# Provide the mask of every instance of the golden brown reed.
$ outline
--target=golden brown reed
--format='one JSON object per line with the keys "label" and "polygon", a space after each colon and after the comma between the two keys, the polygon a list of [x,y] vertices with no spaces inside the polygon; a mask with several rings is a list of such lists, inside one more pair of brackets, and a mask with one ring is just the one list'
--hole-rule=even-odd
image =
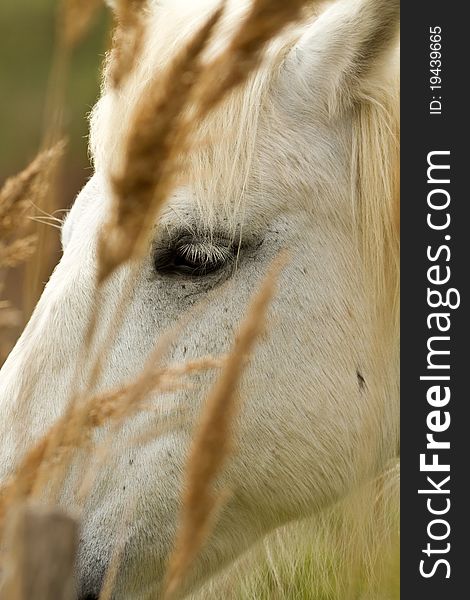
{"label": "golden brown reed", "polygon": [[99,282],[103,280],[125,261],[138,258],[146,252],[158,211],[170,193],[175,175],[175,164],[178,150],[189,133],[189,129],[182,130],[184,112],[190,100],[190,92],[197,80],[201,67],[201,55],[209,40],[212,32],[222,13],[219,8],[178,55],[159,79],[151,83],[138,104],[125,148],[124,165],[120,173],[111,177],[114,196],[114,207],[111,221],[104,227],[99,242]]}
{"label": "golden brown reed", "polygon": [[152,390],[173,391],[174,387],[168,384],[185,375],[190,375],[203,370],[218,368],[222,365],[221,359],[210,357],[206,357],[199,359],[194,359],[183,364],[169,367],[151,368],[149,364],[137,379],[126,386],[99,396],[100,400],[92,399],[89,403],[89,411],[82,409],[92,427],[99,427],[109,419],[120,421],[142,408],[142,403]]}
{"label": "golden brown reed", "polygon": [[63,43],[65,47],[73,48],[85,37],[96,18],[99,10],[103,5],[103,0],[62,0],[59,6],[58,23],[57,22],[59,43]]}
{"label": "golden brown reed", "polygon": [[[44,187],[44,174],[47,170],[50,163],[56,161],[62,152],[64,146],[62,142],[55,146],[38,154],[32,162],[20,173],[6,180],[0,191],[0,269],[3,270],[15,267],[29,259],[36,249],[37,239],[36,235],[29,232],[27,227],[29,210]],[[18,326],[21,321],[21,313],[13,308],[9,303],[0,301],[0,329]],[[10,346],[2,344],[0,351],[0,365],[8,351]],[[3,287],[2,273],[0,273],[0,295]]]}
{"label": "golden brown reed", "polygon": [[18,174],[8,179],[0,190],[0,231],[3,236],[16,230],[21,223],[25,215],[36,195],[39,187],[43,186],[43,177],[52,163],[55,163],[62,154],[66,145],[61,141],[52,147],[39,153],[29,165],[22,171]]}
{"label": "golden brown reed", "polygon": [[[113,421],[119,422],[124,418],[145,409],[144,401],[149,393],[159,389],[161,381],[164,389],[169,377],[173,378],[220,366],[220,360],[204,357],[176,366],[151,368],[149,363],[139,376],[133,381],[114,390],[87,398],[83,403],[74,406],[74,411],[66,414],[54,423],[45,435],[28,451],[11,477],[0,489],[0,530],[3,524],[6,513],[11,506],[29,497],[35,485],[39,466],[48,470],[52,480],[56,479],[57,472],[70,453],[75,449],[87,447],[93,430]],[[60,440],[60,444],[55,444],[52,452],[48,452],[52,438]]]}
{"label": "golden brown reed", "polygon": [[[36,208],[48,214],[54,210],[55,202],[57,177],[65,149],[65,142],[58,139],[58,135],[50,135],[50,143],[46,144],[46,149],[38,156],[42,158],[38,170],[34,177],[34,182],[30,197]],[[43,283],[48,277],[50,273],[47,261],[47,251],[51,242],[52,244],[51,228],[40,227],[39,224],[34,223],[31,228],[31,233],[37,236],[36,251],[26,264],[25,273],[23,305],[26,319],[30,315],[42,291]]]}
{"label": "golden brown reed", "polygon": [[[142,379],[151,381],[157,369],[157,365],[161,364],[169,350],[185,328],[194,320],[205,305],[207,300],[198,304],[186,313],[166,331],[160,335],[156,344],[146,363],[142,375]],[[95,359],[90,359],[91,371],[87,384],[83,393],[83,397],[90,395],[99,379],[103,365],[114,342],[116,334],[119,330],[125,315],[125,300],[129,298],[130,292],[127,284],[133,284],[133,277],[130,276],[121,295],[118,308],[115,312],[112,320],[113,326],[101,342]],[[188,389],[192,386],[187,381],[181,382],[181,375],[190,374],[193,370],[192,363],[188,362],[179,367],[172,367],[171,373],[162,373],[159,385],[160,393],[172,392],[182,388]],[[153,439],[163,433],[163,429],[171,424],[166,418],[164,426],[159,422],[152,426],[143,434],[137,435],[133,440],[129,442],[129,446],[149,443]],[[79,502],[83,501],[96,476],[98,470],[95,466],[87,469],[82,478],[79,495]],[[115,420],[112,428],[95,451],[99,464],[103,463],[112,437],[120,423]],[[72,411],[75,403],[81,400],[80,395],[71,398],[67,411]],[[60,439],[50,439],[51,452],[60,443]],[[224,357],[220,357],[216,359],[212,359],[214,368],[221,365]],[[86,339],[84,349],[90,347],[91,341]],[[64,477],[66,465],[64,463],[62,471]],[[43,469],[45,477],[48,472]]]}
{"label": "golden brown reed", "polygon": [[172,556],[167,570],[165,598],[172,598],[180,588],[186,575],[209,533],[215,519],[215,512],[220,503],[221,497],[214,492],[214,485],[233,449],[233,425],[239,409],[237,390],[247,359],[253,350],[255,343],[265,328],[267,310],[274,293],[279,273],[285,262],[285,258],[281,255],[274,262],[249,307],[246,317],[242,323],[234,344],[220,375],[207,397],[203,412],[193,438],[186,466],[185,486],[179,520],[179,527]]}
{"label": "golden brown reed", "polygon": [[[170,367],[158,367],[157,357],[161,349],[158,344],[141,373],[130,384],[107,393],[88,397],[82,402],[78,401],[71,404],[63,418],[63,425],[49,436],[45,457],[41,464],[32,494],[39,496],[47,486],[50,498],[54,500],[59,492],[60,486],[65,479],[75,445],[67,443],[69,439],[75,439],[77,432],[87,431],[90,426],[94,428],[102,426],[107,421],[112,422],[115,431],[125,419],[140,411],[146,410],[145,400],[152,391],[159,391],[161,394],[174,391],[176,380],[199,371],[220,367],[220,359],[206,357]],[[58,452],[60,456],[60,462],[54,459]],[[53,484],[47,483],[53,478]],[[60,450],[65,447],[66,451]]]}
{"label": "golden brown reed", "polygon": [[25,261],[32,255],[35,249],[36,241],[36,236],[32,234],[19,239],[14,240],[6,246],[0,242],[0,265],[4,268],[12,268]]}
{"label": "golden brown reed", "polygon": [[223,5],[213,14],[158,78],[149,84],[136,108],[125,147],[124,161],[119,173],[111,176],[114,199],[112,217],[100,235],[99,256],[99,280],[103,282],[121,263],[142,257],[146,252],[159,211],[176,182],[176,175],[183,159],[191,147],[190,138],[204,117],[233,89],[244,82],[251,72],[260,64],[263,51],[267,44],[282,28],[300,18],[307,1],[297,0],[287,3],[280,0],[255,0],[247,17],[224,52],[211,62],[203,66],[201,57],[222,14]]}
{"label": "golden brown reed", "polygon": [[[79,42],[85,37],[94,21],[104,0],[59,0],[57,13],[54,51],[45,100],[43,132],[41,146],[46,148],[56,143],[63,135],[63,120],[67,79],[72,52]],[[40,227],[35,223],[32,228],[37,237],[37,251],[26,265],[24,281],[24,309],[26,318],[29,317],[43,289],[43,282],[49,277],[51,270],[50,249],[55,247],[55,239],[50,228]],[[59,162],[50,165],[44,175],[42,187],[38,191],[35,201],[36,206],[47,214],[51,213],[57,208],[56,185],[59,174]]]}
{"label": "golden brown reed", "polygon": [[[33,495],[37,495],[48,485],[49,498],[53,499],[59,491],[60,487],[66,476],[69,463],[72,458],[72,452],[67,452],[52,473],[49,465],[58,448],[63,447],[63,440],[69,436],[67,426],[79,429],[86,427],[87,412],[77,412],[77,407],[94,395],[93,391],[98,383],[103,367],[122,324],[125,314],[126,303],[131,296],[134,277],[132,272],[122,289],[117,308],[114,312],[111,326],[99,342],[97,352],[87,357],[92,346],[92,338],[86,337],[78,355],[76,369],[72,382],[71,392],[63,418],[64,426],[53,431],[49,437],[43,458],[38,468]],[[137,386],[133,389],[141,399],[145,396],[145,384],[151,382],[155,376],[160,377],[158,368],[173,343],[205,303],[203,302],[184,315],[168,330],[160,336],[139,377],[144,387]],[[171,373],[162,372],[159,385],[161,393],[174,390],[176,386],[176,378],[193,372],[193,363],[188,362],[179,367],[172,367]],[[91,484],[85,482],[94,480],[97,472],[96,467],[93,474],[88,471],[84,473],[81,489],[90,489]],[[94,329],[100,314],[96,307],[89,325]],[[116,418],[112,421],[114,429],[109,435],[120,425],[121,421]],[[22,393],[22,399],[32,392],[29,388]],[[97,287],[96,291],[98,300],[103,289]],[[112,439],[106,437],[104,443]],[[100,446],[95,450],[100,454]],[[214,367],[218,366],[214,358]],[[195,363],[196,370],[199,363]]]}
{"label": "golden brown reed", "polygon": [[[147,251],[159,210],[169,195],[175,183],[175,177],[181,164],[181,155],[189,151],[190,137],[203,113],[209,112],[216,102],[237,85],[241,83],[258,64],[263,46],[282,26],[300,15],[300,2],[286,10],[284,5],[276,1],[256,0],[245,25],[239,30],[230,47],[244,58],[244,67],[241,72],[229,53],[225,53],[221,60],[216,60],[214,65],[202,66],[201,57],[222,14],[222,7],[216,11],[183,49],[159,78],[151,82],[138,104],[126,144],[123,166],[119,173],[111,176],[114,199],[112,219],[104,226],[99,242],[99,282],[103,281],[119,266],[126,261],[142,257]],[[195,103],[191,92],[201,81],[206,83],[200,88],[206,92],[199,94],[199,101],[205,103],[205,107],[199,110],[197,116],[187,118],[188,108]],[[132,24],[125,15],[129,16],[129,3],[121,2],[121,28],[126,29],[126,22],[132,31]],[[225,68],[228,74],[221,85],[216,86],[217,98],[209,92],[214,81]],[[119,65],[119,51],[116,60]]]}
{"label": "golden brown reed", "polygon": [[[54,53],[47,88],[44,115],[45,115],[41,147],[46,148],[56,143],[63,136],[63,118],[67,78],[71,54],[75,47],[87,34],[97,15],[100,8],[103,4],[103,0],[59,0],[57,12]],[[30,315],[42,291],[44,280],[48,278],[51,266],[48,260],[49,248],[54,247],[54,240],[50,228],[41,228],[35,223],[32,228],[37,238],[37,251],[26,266],[24,281],[24,306],[26,317]],[[57,160],[50,163],[43,172],[42,185],[38,187],[34,204],[48,215],[56,208],[56,184],[59,162]]]}
{"label": "golden brown reed", "polygon": [[148,0],[118,0],[115,11],[115,16],[117,20],[117,24],[113,38],[113,47],[109,77],[112,85],[116,88],[120,87],[134,68],[135,62],[141,53],[141,49],[145,31],[145,6]]}
{"label": "golden brown reed", "polygon": [[202,117],[215,107],[231,90],[243,83],[254,70],[260,66],[267,43],[271,40],[283,29],[290,24],[294,23],[302,17],[304,8],[313,3],[305,0],[254,0],[248,15],[228,45],[225,51],[210,64],[202,77],[197,90],[198,118]]}
{"label": "golden brown reed", "polygon": [[[21,313],[17,310],[12,307],[11,303],[5,300],[0,300],[0,329],[20,325],[21,321]],[[3,355],[2,348],[0,345],[0,363]],[[2,292],[2,288],[0,285],[0,293]]]}
{"label": "golden brown reed", "polygon": [[[17,310],[8,300],[0,300],[0,334],[2,333],[2,330],[6,330],[21,326],[22,318],[21,311]],[[0,367],[6,359],[11,349],[12,344],[8,337],[3,335],[0,335]],[[2,281],[0,281],[0,299],[3,292],[4,286]]]}

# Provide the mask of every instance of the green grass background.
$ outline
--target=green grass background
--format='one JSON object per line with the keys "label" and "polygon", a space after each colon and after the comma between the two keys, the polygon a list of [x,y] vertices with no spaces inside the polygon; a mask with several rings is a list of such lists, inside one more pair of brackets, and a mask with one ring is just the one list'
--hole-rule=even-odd
{"label": "green grass background", "polygon": [[[56,24],[57,0],[1,0],[0,5],[0,181],[19,170],[37,153],[43,131],[46,94],[56,35]],[[108,44],[108,29],[110,14],[103,8],[88,35],[74,52],[67,80],[64,127],[69,143],[68,151],[64,166],[63,205],[68,205],[89,174],[86,145],[87,127],[86,115],[98,97],[100,65]]]}

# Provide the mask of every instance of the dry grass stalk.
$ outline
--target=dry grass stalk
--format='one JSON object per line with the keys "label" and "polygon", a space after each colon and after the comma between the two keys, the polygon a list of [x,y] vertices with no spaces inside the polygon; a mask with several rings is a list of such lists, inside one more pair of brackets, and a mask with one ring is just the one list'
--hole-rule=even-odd
{"label": "dry grass stalk", "polygon": [[190,93],[202,68],[201,56],[222,13],[221,8],[212,15],[184,49],[180,52],[160,79],[153,82],[142,96],[137,108],[125,149],[124,165],[120,173],[111,177],[115,201],[112,218],[101,234],[99,245],[99,282],[103,280],[125,261],[138,258],[146,252],[158,211],[170,193],[174,181],[176,156],[189,130],[182,128],[184,114],[190,100]]}
{"label": "dry grass stalk", "polygon": [[[177,389],[185,388],[189,385],[181,379],[202,371],[220,368],[223,360],[210,357],[205,357],[187,362],[181,365],[168,367],[154,368],[155,361],[149,360],[141,375],[128,385],[113,391],[85,400],[90,410],[77,408],[64,422],[64,426],[58,433],[55,445],[52,437],[52,453],[47,452],[40,471],[46,478],[37,478],[33,491],[36,495],[44,489],[51,477],[51,468],[47,465],[53,460],[53,478],[54,482],[49,491],[52,498],[58,493],[60,486],[66,475],[66,470],[72,455],[73,447],[84,447],[89,439],[92,430],[108,423],[112,424],[112,428],[103,443],[109,446],[112,442],[112,436],[125,420],[138,412],[152,409],[146,401],[151,392],[157,391],[161,394],[172,393]],[[78,432],[85,432],[79,444],[70,444],[69,440],[75,438]],[[60,452],[60,461],[54,461],[54,454]],[[164,426],[159,431],[164,434]],[[88,478],[86,473],[84,479]],[[157,437],[158,433],[152,437]]]}
{"label": "dry grass stalk", "polygon": [[[47,147],[57,142],[63,135],[63,120],[67,79],[72,51],[77,44],[88,32],[102,4],[102,0],[59,0],[56,24],[56,40],[48,84],[45,104],[42,147]],[[43,282],[49,277],[52,265],[50,248],[54,248],[56,240],[50,228],[41,228],[35,223],[33,229],[38,238],[37,251],[27,265],[24,281],[24,304],[26,317],[30,316],[43,290]],[[43,185],[34,201],[38,208],[49,214],[57,208],[56,185],[59,172],[57,161],[49,166],[49,168],[43,179]]]}
{"label": "dry grass stalk", "polygon": [[[22,321],[22,316],[20,311],[13,307],[9,301],[5,300],[0,300],[0,333],[4,330],[19,327]],[[7,339],[7,335],[0,337],[0,366],[1,366],[11,350],[11,342]],[[1,297],[3,286],[0,280],[0,297]]]}
{"label": "dry grass stalk", "polygon": [[[101,374],[101,370],[115,339],[124,318],[126,302],[130,297],[134,279],[132,275],[127,280],[112,319],[113,324],[99,344],[97,354],[89,360],[91,367],[90,373],[84,377],[79,365],[86,366],[87,362],[86,352],[91,347],[91,338],[87,338],[79,355],[71,389],[74,390],[69,400],[63,419],[64,425],[73,420],[73,427],[79,429],[84,428],[87,415],[84,410],[80,421],[73,416],[77,414],[77,406],[91,397]],[[178,336],[204,304],[204,301],[200,306],[188,312],[173,326],[160,337],[139,378],[143,382],[151,380],[172,344]],[[35,485],[35,490],[42,490],[51,477],[48,467],[59,447],[63,446],[63,439],[69,435],[66,428],[55,430],[48,438],[47,448],[38,469]],[[166,371],[162,373],[159,388],[163,394],[167,388],[167,377],[177,377],[197,370],[197,360],[180,366],[172,367],[171,375]],[[66,456],[62,455],[61,463],[55,473],[52,497],[65,477],[68,464],[67,457],[71,458],[70,451]],[[93,318],[90,325],[93,329],[99,314],[96,309],[92,314]],[[21,394],[22,399],[28,396],[32,390],[28,389]],[[114,423],[114,431],[121,423],[115,418]],[[102,289],[97,286],[96,291],[98,299]],[[85,379],[85,386],[80,386],[81,379]],[[214,358],[214,368],[218,361]],[[140,391],[138,387],[133,390]]]}
{"label": "dry grass stalk", "polygon": [[98,427],[110,419],[121,421],[126,418],[142,407],[143,402],[150,392],[163,389],[173,391],[172,387],[168,388],[168,383],[187,375],[191,375],[202,371],[221,367],[221,360],[210,357],[192,360],[180,365],[155,369],[148,368],[143,371],[142,375],[128,385],[106,394],[101,395],[99,402],[95,399],[90,400],[90,409],[87,413],[87,419],[92,427]]}
{"label": "dry grass stalk", "polygon": [[254,0],[246,19],[222,54],[215,59],[205,72],[198,89],[199,119],[211,110],[233,89],[243,83],[254,70],[260,66],[263,54],[267,44],[271,40],[287,26],[297,21],[302,17],[304,8],[311,5],[312,1],[302,0]]}
{"label": "dry grass stalk", "polygon": [[[39,467],[48,474],[48,481],[60,480],[51,471],[57,471],[68,457],[69,453],[75,449],[85,447],[89,442],[92,431],[110,422],[119,422],[145,408],[144,401],[149,393],[158,389],[161,380],[166,384],[168,377],[177,377],[220,366],[220,360],[206,357],[171,367],[161,367],[152,370],[149,366],[134,381],[115,390],[90,397],[85,402],[75,406],[71,414],[67,413],[52,425],[48,432],[29,450],[10,479],[0,489],[0,528],[3,522],[7,511],[12,505],[29,497],[36,483]],[[49,453],[51,440],[56,441],[52,445],[53,451]]]}
{"label": "dry grass stalk", "polygon": [[73,48],[85,37],[96,18],[99,10],[103,5],[103,0],[62,0],[59,6],[58,25],[58,36],[60,41],[68,48]]}
{"label": "dry grass stalk", "polygon": [[118,0],[116,10],[117,26],[114,34],[112,60],[110,74],[109,74],[112,85],[116,88],[122,85],[129,74],[133,70],[136,59],[140,56],[145,29],[145,6],[148,0]]}
{"label": "dry grass stalk", "polygon": [[[64,154],[65,146],[64,140],[57,141],[56,136],[54,143],[47,149],[40,153],[31,166],[31,186],[28,193],[28,181],[26,177],[24,182],[25,188],[23,196],[29,195],[28,200],[32,201],[36,207],[50,213],[53,209],[55,193],[55,186],[60,163]],[[24,305],[27,318],[32,311],[42,290],[44,280],[49,276],[48,265],[45,259],[50,237],[50,228],[44,228],[34,223],[30,231],[37,236],[36,251],[26,265],[24,282],[25,286]]]}
{"label": "dry grass stalk", "polygon": [[[58,4],[58,11],[56,25],[56,41],[47,90],[45,108],[44,112],[45,116],[42,146],[47,147],[57,142],[63,135],[63,117],[67,76],[69,68],[71,52],[89,30],[104,0],[61,0]],[[37,251],[27,266],[24,282],[24,301],[26,317],[30,315],[43,289],[43,281],[48,278],[50,272],[49,255],[54,243],[50,228],[40,228],[35,224],[33,230],[37,236]],[[38,189],[35,200],[35,205],[46,213],[51,213],[56,207],[55,185],[58,173],[58,160],[50,163],[42,178],[42,184]]]}
{"label": "dry grass stalk", "polygon": [[[168,382],[202,371],[221,367],[220,359],[205,357],[176,366],[155,368],[155,362],[150,359],[141,374],[132,382],[113,391],[87,398],[84,404],[75,404],[72,411],[64,416],[62,424],[49,439],[49,447],[39,470],[43,477],[38,476],[34,485],[33,494],[40,494],[46,486],[50,487],[49,494],[54,499],[66,474],[66,470],[75,448],[82,448],[86,446],[93,430],[111,422],[114,431],[128,418],[140,411],[147,410],[146,400],[149,394],[156,391],[162,394],[172,392],[174,388],[169,386]],[[47,484],[52,478],[53,484]]]}
{"label": "dry grass stalk", "polygon": [[[160,364],[176,339],[190,322],[207,303],[202,302],[182,316],[175,325],[161,335],[155,348],[147,361],[147,370],[151,378],[156,365]],[[132,275],[128,280],[113,319],[114,327],[107,334],[100,345],[101,349],[96,356],[96,360],[93,365],[87,390],[91,390],[99,379],[103,363],[110,349],[113,345],[115,337],[124,317],[124,300],[129,297],[129,292],[128,284],[133,282]],[[159,385],[161,393],[173,392],[183,387],[187,389],[192,386],[186,381],[182,382],[181,377],[192,372],[199,371],[197,362],[192,361],[172,368],[171,374],[167,373],[162,374]],[[138,435],[130,444],[135,445],[145,445],[163,433],[165,427],[178,426],[177,422],[173,421],[173,426],[165,419],[165,424],[157,423],[157,432],[153,426],[143,434]],[[92,473],[90,467],[84,476],[79,494],[80,502],[86,497],[98,471],[97,465],[95,466]],[[109,447],[109,442],[119,424],[116,420],[114,426],[101,443],[101,447],[96,448],[95,456],[101,455],[100,465],[104,462],[106,451]],[[214,360],[214,368],[222,366],[224,356]],[[71,398],[70,407],[80,399],[78,398]],[[84,346],[91,344],[91,337]],[[102,290],[98,288],[98,293]]]}
{"label": "dry grass stalk", "polygon": [[[0,269],[7,269],[15,267],[31,257],[37,246],[37,236],[28,232],[27,223],[28,225],[27,213],[44,186],[44,173],[48,171],[49,164],[57,160],[63,149],[63,142],[45,151],[39,153],[33,161],[20,173],[6,180],[0,191]],[[17,327],[20,323],[20,313],[5,303],[0,301],[0,329],[8,327]],[[0,364],[11,348],[0,348]],[[2,290],[2,283],[0,279],[0,294]]]}
{"label": "dry grass stalk", "polygon": [[0,191],[0,232],[2,236],[15,230],[21,223],[35,196],[38,194],[39,190],[44,184],[43,180],[44,174],[48,172],[50,165],[55,163],[63,153],[65,146],[64,142],[61,141],[52,147],[39,153],[35,158],[23,171],[7,180],[4,184]]}
{"label": "dry grass stalk", "polygon": [[222,13],[223,6],[215,12],[157,80],[151,82],[137,107],[126,144],[124,162],[120,173],[111,177],[115,201],[112,219],[104,229],[100,239],[99,264],[99,280],[102,281],[124,262],[139,258],[145,254],[159,210],[169,195],[176,182],[176,174],[190,148],[190,136],[198,127],[200,120],[235,87],[241,84],[260,63],[263,50],[269,40],[288,24],[300,18],[306,0],[297,0],[287,3],[283,0],[255,0],[246,20],[222,55],[207,65],[202,65],[201,56]]}
{"label": "dry grass stalk", "polygon": [[35,233],[13,241],[6,245],[0,241],[0,265],[4,268],[12,268],[25,261],[34,253],[37,239]]}
{"label": "dry grass stalk", "polygon": [[78,523],[72,518],[56,508],[47,509],[22,505],[15,508],[6,541],[9,552],[4,566],[6,576],[2,584],[0,594],[3,600],[73,600],[76,596],[74,571],[78,537]]}
{"label": "dry grass stalk", "polygon": [[172,598],[180,587],[187,572],[208,535],[214,520],[214,514],[220,503],[220,497],[214,492],[214,484],[224,465],[232,452],[233,438],[232,432],[233,424],[239,409],[237,390],[247,359],[253,350],[256,341],[264,330],[268,306],[273,296],[279,273],[285,261],[282,257],[275,260],[258,292],[252,301],[232,349],[226,360],[224,368],[208,396],[201,418],[194,435],[186,467],[186,479],[178,530],[173,553],[170,559],[167,572],[165,598]]}
{"label": "dry grass stalk", "polygon": [[[16,309],[14,309],[8,301],[0,301],[0,331],[2,328],[19,326],[21,322],[21,313]],[[1,359],[2,353],[0,349],[0,361]],[[1,293],[1,287],[0,290]]]}

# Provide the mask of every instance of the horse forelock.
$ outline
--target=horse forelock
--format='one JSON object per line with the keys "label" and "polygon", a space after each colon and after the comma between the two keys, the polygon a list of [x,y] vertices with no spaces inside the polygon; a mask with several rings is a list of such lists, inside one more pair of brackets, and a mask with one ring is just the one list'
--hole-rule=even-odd
{"label": "horse forelock", "polygon": [[[202,217],[210,225],[215,211],[222,211],[235,219],[242,209],[248,178],[252,173],[261,111],[271,83],[288,49],[299,35],[292,27],[270,43],[261,66],[245,82],[230,93],[205,119],[201,120],[193,134],[193,143],[180,174],[180,183],[190,185],[193,191],[192,195]],[[146,34],[141,59],[123,87],[117,92],[108,82],[107,72],[112,61],[109,56],[104,72],[103,94],[91,113],[90,149],[96,170],[109,173],[119,170],[119,162],[128,131],[128,127],[140,98],[151,81],[159,78],[176,54],[190,39],[219,3],[214,0],[197,1],[178,0],[151,4],[151,11],[146,22]],[[249,0],[233,1],[227,3],[221,23],[214,34],[205,55],[206,61],[223,50],[234,31],[239,27],[250,4]]]}
{"label": "horse forelock", "polygon": [[[351,122],[351,190],[353,223],[362,255],[372,307],[378,322],[378,331],[390,333],[390,325],[396,335],[398,318],[399,206],[398,192],[399,176],[398,144],[399,104],[396,52],[392,51],[371,75],[346,117]],[[181,184],[191,187],[193,200],[208,228],[222,211],[233,224],[242,222],[250,178],[261,178],[255,166],[259,129],[263,126],[261,117],[274,81],[278,75],[286,55],[313,21],[311,17],[304,22],[287,30],[270,43],[262,65],[199,124],[192,147],[181,174]],[[90,147],[96,170],[105,173],[116,171],[121,153],[137,102],[147,85],[164,70],[179,49],[188,41],[218,4],[216,0],[164,0],[150,3],[142,58],[121,90],[114,90],[108,83],[105,69],[103,94],[91,115]],[[239,25],[250,4],[249,0],[232,0],[227,3],[222,21],[207,51],[208,58],[218,53]],[[328,185],[333,189],[336,173],[327,173]]]}

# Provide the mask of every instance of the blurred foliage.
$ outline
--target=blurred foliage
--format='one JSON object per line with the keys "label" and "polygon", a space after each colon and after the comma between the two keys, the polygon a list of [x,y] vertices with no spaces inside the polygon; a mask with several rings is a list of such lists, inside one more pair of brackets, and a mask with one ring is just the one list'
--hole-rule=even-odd
{"label": "blurred foliage", "polygon": [[[56,49],[57,15],[61,0],[0,0],[0,185],[8,177],[22,170],[36,155],[43,139],[46,119],[45,108]],[[87,136],[88,130],[87,115],[99,95],[101,63],[110,44],[111,15],[104,6],[84,39],[73,52],[67,73],[64,108],[63,130],[68,142],[66,155],[62,165],[56,193],[54,197],[54,208],[60,209],[69,207],[77,193],[92,173],[87,152]],[[29,308],[25,299],[25,285],[28,280],[23,266],[7,272],[5,284],[0,297],[22,312],[23,319],[17,326],[2,330],[0,344],[0,366],[2,347],[4,354],[12,347],[29,315]],[[42,285],[46,281],[50,272],[60,257],[59,232],[51,227],[47,245],[41,256],[45,270]],[[40,211],[32,207],[30,215],[41,215]]]}
{"label": "blurred foliage", "polygon": [[[45,106],[49,75],[54,53],[58,0],[2,0],[0,4],[0,112],[1,118],[0,165],[0,180],[21,169],[36,153],[42,138]],[[62,205],[67,205],[88,175],[87,140],[87,123],[86,116],[98,97],[100,76],[100,66],[109,42],[109,12],[103,9],[86,38],[74,52],[68,75],[64,119],[64,129],[69,141],[68,154],[64,168],[69,183],[64,190],[65,197]]]}

